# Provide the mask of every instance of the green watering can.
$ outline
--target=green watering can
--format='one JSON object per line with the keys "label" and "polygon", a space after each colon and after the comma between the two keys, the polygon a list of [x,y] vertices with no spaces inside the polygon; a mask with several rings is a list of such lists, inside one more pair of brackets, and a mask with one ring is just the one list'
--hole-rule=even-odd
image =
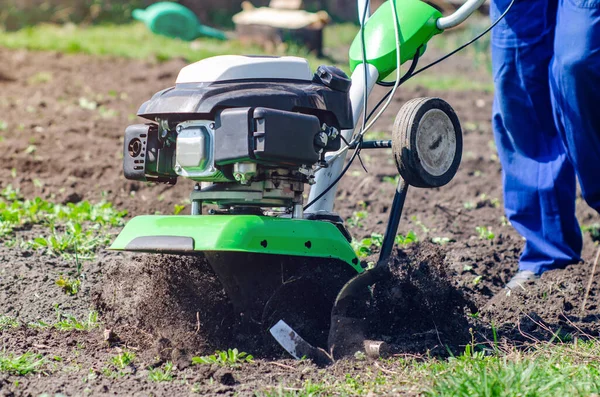
{"label": "green watering can", "polygon": [[145,9],[137,9],[133,11],[132,15],[134,19],[144,22],[153,33],[174,38],[178,38],[187,41],[191,41],[201,36],[206,36],[222,40],[226,40],[227,38],[224,32],[201,24],[196,15],[188,8],[180,4],[172,2],[158,2]]}

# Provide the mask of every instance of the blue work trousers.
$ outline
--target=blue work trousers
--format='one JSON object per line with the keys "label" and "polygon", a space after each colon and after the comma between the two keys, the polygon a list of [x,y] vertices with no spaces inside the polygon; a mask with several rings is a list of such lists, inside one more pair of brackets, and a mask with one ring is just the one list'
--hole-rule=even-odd
{"label": "blue work trousers", "polygon": [[[538,274],[580,261],[582,245],[582,234],[575,215],[576,177],[580,184],[584,198],[591,207],[600,212],[600,0],[515,0],[514,5],[503,20],[492,30],[492,57],[495,92],[492,121],[495,139],[503,171],[504,202],[507,218],[526,241],[519,263],[519,270],[530,270]],[[495,21],[507,7],[511,0],[491,0],[491,18]]]}

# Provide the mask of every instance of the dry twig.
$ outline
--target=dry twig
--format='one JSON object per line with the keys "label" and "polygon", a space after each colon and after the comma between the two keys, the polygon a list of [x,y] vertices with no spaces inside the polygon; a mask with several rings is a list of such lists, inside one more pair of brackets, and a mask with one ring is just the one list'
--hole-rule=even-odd
{"label": "dry twig", "polygon": [[580,316],[582,316],[583,315],[589,294],[593,281],[593,279],[600,254],[600,246],[597,251],[597,253],[595,259],[590,276],[586,290],[586,291],[582,304],[580,311]]}

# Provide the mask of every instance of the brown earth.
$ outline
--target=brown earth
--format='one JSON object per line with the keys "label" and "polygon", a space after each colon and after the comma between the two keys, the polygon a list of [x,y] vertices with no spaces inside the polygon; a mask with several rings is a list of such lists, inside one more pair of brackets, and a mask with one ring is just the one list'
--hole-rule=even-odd
{"label": "brown earth", "polygon": [[[149,257],[100,251],[96,260],[84,264],[85,279],[78,295],[68,297],[54,283],[59,274],[73,269],[74,263],[17,247],[0,246],[0,313],[15,317],[23,324],[41,320],[49,323],[56,319],[56,309],[84,319],[92,308],[101,310],[102,327],[90,332],[63,332],[22,327],[1,331],[0,340],[5,350],[17,353],[31,351],[57,358],[46,375],[19,377],[0,374],[0,395],[81,394],[158,395],[192,394],[254,395],[282,385],[299,388],[307,380],[317,380],[326,373],[309,363],[275,358],[261,350],[263,341],[258,337],[245,337],[219,284],[203,261],[192,258]],[[492,143],[490,120],[492,95],[473,91],[437,92],[420,87],[401,90],[387,115],[376,124],[375,131],[390,131],[394,115],[404,101],[419,96],[440,96],[452,104],[463,122],[465,145],[462,165],[455,179],[446,187],[430,190],[410,188],[399,232],[414,231],[422,243],[406,246],[393,257],[394,278],[375,286],[368,336],[388,341],[399,353],[447,355],[447,349],[460,352],[471,339],[469,327],[483,346],[490,339],[492,322],[503,340],[510,344],[598,334],[598,310],[600,287],[594,277],[588,294],[586,290],[596,249],[586,233],[583,263],[546,274],[523,293],[503,294],[502,287],[516,268],[523,241],[503,220],[500,169]],[[156,212],[173,213],[174,205],[184,203],[193,184],[181,180],[175,187],[156,186],[124,180],[121,170],[122,137],[125,126],[134,122],[137,107],[153,93],[172,84],[183,62],[176,60],[161,64],[106,58],[0,50],[0,117],[9,127],[0,133],[0,189],[12,183],[28,198],[39,196],[61,202],[109,200],[132,216]],[[388,180],[397,174],[390,151],[362,152],[367,174],[356,163],[340,184],[336,209],[346,220],[365,208],[369,215],[349,229],[357,240],[383,231],[395,186]],[[190,366],[190,357],[236,346],[258,357],[255,364],[229,369],[211,366]],[[133,350],[139,359],[117,377],[102,371],[121,349]],[[147,381],[148,370],[169,360],[176,364],[177,382],[157,383]],[[343,361],[326,370],[331,376],[364,375],[365,362]],[[463,65],[457,74],[483,79],[466,58],[456,58],[451,65]],[[600,221],[600,217],[579,201],[578,216],[583,225]],[[42,228],[16,232],[17,241],[29,239],[43,232]],[[476,226],[487,226],[496,234],[492,240],[480,239]],[[433,238],[448,238],[444,246],[430,243]],[[112,330],[110,341],[105,341],[104,328]]]}

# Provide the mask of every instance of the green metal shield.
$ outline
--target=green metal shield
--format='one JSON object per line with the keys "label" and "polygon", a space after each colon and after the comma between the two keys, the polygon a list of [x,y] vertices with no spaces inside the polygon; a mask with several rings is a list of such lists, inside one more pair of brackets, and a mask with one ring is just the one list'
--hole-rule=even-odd
{"label": "green metal shield", "polygon": [[[443,16],[439,11],[421,0],[395,0],[399,23],[401,63],[411,60],[420,48],[423,53],[426,43],[435,35],[443,32],[436,27],[436,20]],[[380,80],[385,78],[396,69],[396,44],[394,22],[390,0],[378,7],[376,12],[370,17],[364,28],[366,61],[377,68]],[[363,60],[361,38],[360,31],[351,46],[349,55],[352,72]]]}
{"label": "green metal shield", "polygon": [[329,222],[298,219],[278,218],[253,215],[236,215],[170,216],[148,215],[131,219],[109,249],[116,250],[169,253],[218,252],[239,252],[280,255],[337,259],[347,263],[359,273],[363,271],[359,261],[350,244],[336,226]]}

